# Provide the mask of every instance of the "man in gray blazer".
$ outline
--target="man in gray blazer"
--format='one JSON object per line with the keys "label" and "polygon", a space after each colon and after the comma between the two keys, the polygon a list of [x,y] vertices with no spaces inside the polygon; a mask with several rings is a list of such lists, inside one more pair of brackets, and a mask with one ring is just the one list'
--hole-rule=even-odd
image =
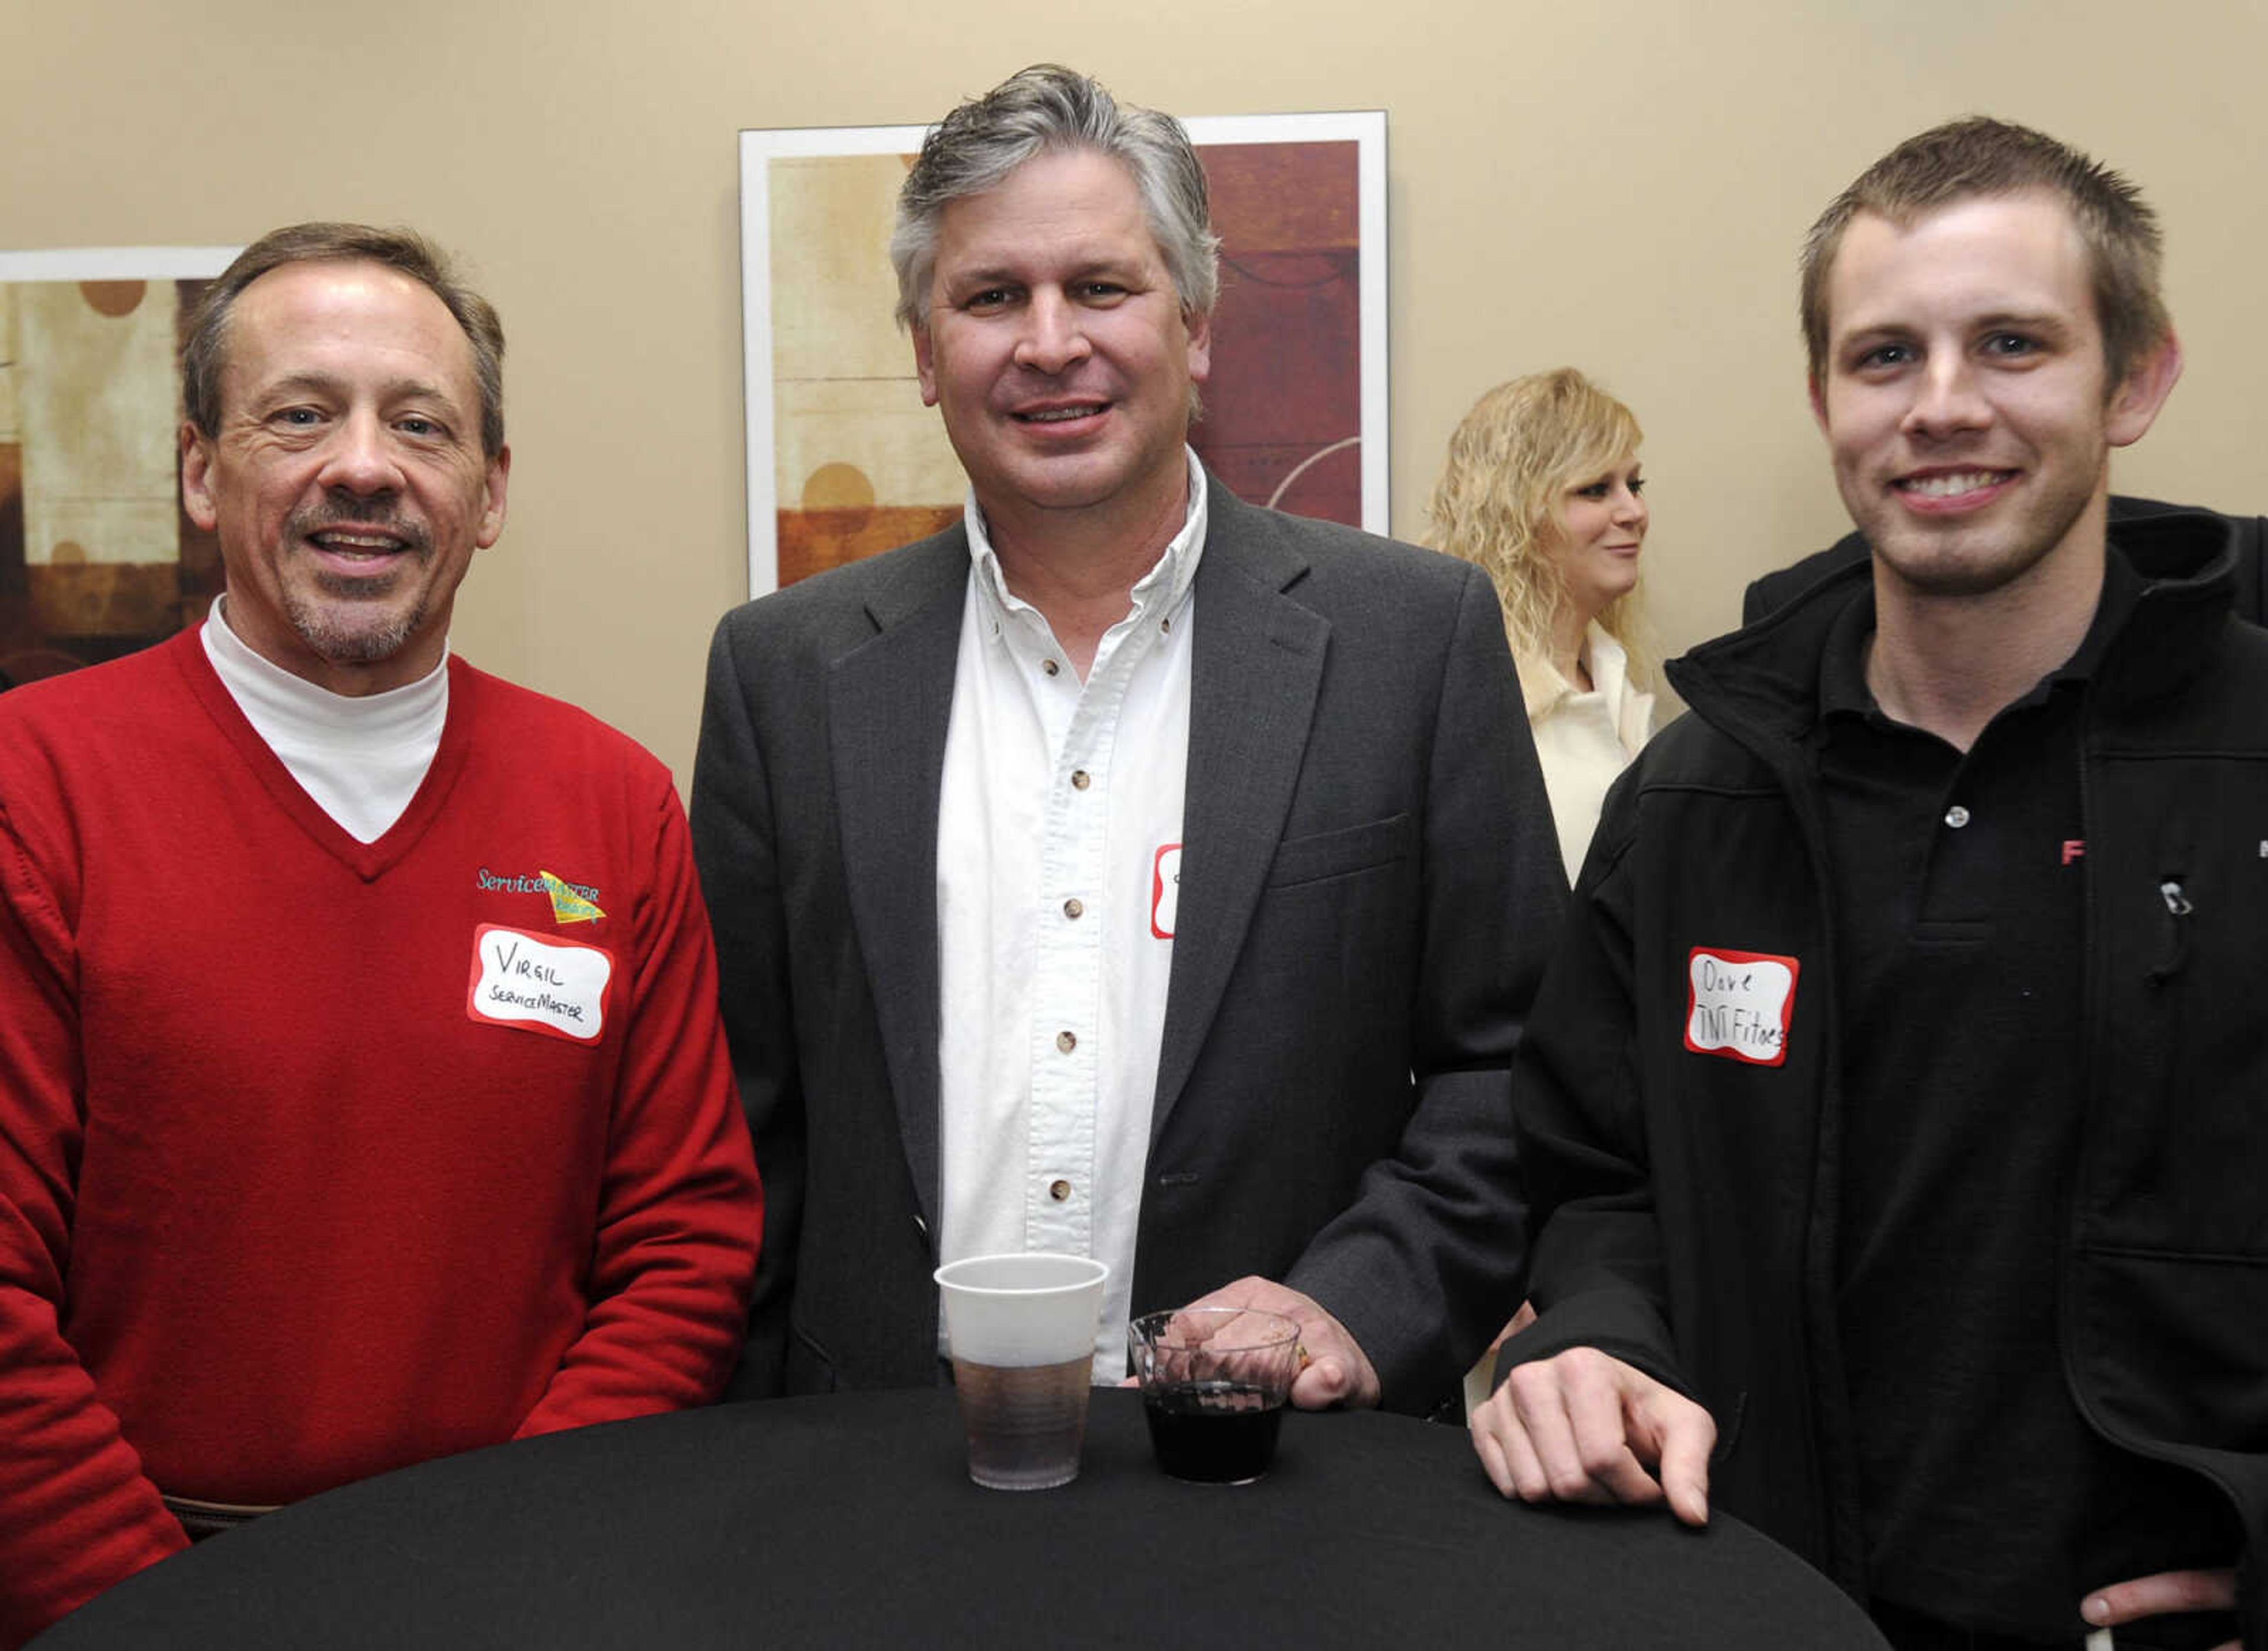
{"label": "man in gray blazer", "polygon": [[1508,1062],[1565,892],[1493,591],[1472,568],[1348,530],[1244,506],[1205,474],[1184,443],[1208,359],[1217,273],[1202,171],[1181,127],[1061,68],[1038,67],[957,110],[932,134],[902,193],[892,250],[925,401],[939,407],[972,487],[962,526],[747,605],[725,618],[713,647],[692,807],[696,853],[718,936],[727,1028],[767,1188],[766,1233],[740,1394],[933,1383],[940,1373],[936,1264],[994,1250],[1074,1250],[1113,1266],[1094,1376],[1123,1376],[1124,1316],[1207,1296],[1290,1312],[1311,1356],[1294,1402],[1432,1408],[1519,1299],[1523,1242],[1509,1139]]}

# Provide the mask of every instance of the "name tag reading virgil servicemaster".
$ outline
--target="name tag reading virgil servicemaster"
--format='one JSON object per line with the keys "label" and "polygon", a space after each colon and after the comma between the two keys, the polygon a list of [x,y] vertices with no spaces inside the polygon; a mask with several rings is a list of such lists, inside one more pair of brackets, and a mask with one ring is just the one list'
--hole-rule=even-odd
{"label": "name tag reading virgil servicemaster", "polygon": [[1689,1051],[1765,1066],[1779,1066],[1785,1061],[1800,963],[1794,957],[1696,947],[1689,953],[1689,1000],[1684,1046]]}
{"label": "name tag reading virgil servicemaster", "polygon": [[484,923],[476,929],[468,1007],[472,1018],[588,1044],[600,1039],[613,965],[610,953],[598,946],[538,937],[508,927]]}

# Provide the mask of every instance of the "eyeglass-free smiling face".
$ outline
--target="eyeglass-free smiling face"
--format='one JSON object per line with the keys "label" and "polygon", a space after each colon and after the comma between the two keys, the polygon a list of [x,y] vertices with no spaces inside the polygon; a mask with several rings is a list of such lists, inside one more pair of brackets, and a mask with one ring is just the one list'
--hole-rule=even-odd
{"label": "eyeglass-free smiling face", "polygon": [[991,190],[952,202],[940,221],[928,319],[914,330],[916,359],[924,402],[936,406],[996,537],[1045,534],[1052,517],[1066,511],[1116,523],[1131,536],[1170,537],[1187,500],[1186,438],[1193,390],[1209,373],[1210,327],[1204,317],[1185,317],[1130,172],[1117,161],[1090,150],[1042,151]]}
{"label": "eyeglass-free smiling face", "polygon": [[1912,590],[1936,595],[1971,595],[2007,587],[2072,556],[2100,554],[2110,451],[2145,434],[2178,374],[2179,351],[2170,343],[2142,358],[2122,386],[2110,386],[2084,246],[2067,208],[2052,194],[2028,194],[1961,201],[1906,225],[1863,213],[1848,225],[1828,278],[1829,349],[1812,397],[1845,504],[1884,566]]}
{"label": "eyeglass-free smiling face", "polygon": [[1634,456],[1625,458],[1603,475],[1580,477],[1564,487],[1557,501],[1561,526],[1545,539],[1545,554],[1559,571],[1568,598],[1587,621],[1637,585],[1639,557],[1650,518],[1639,464]]}
{"label": "eyeglass-free smiling face", "polygon": [[494,543],[503,526],[510,451],[484,456],[471,343],[439,298],[416,280],[376,262],[320,260],[284,265],[257,278],[239,297],[226,323],[219,429],[210,437],[188,425],[182,431],[183,501],[193,521],[218,535],[227,576],[226,622],[262,657],[334,692],[358,695],[402,686],[428,673],[442,658],[453,596],[475,551]]}

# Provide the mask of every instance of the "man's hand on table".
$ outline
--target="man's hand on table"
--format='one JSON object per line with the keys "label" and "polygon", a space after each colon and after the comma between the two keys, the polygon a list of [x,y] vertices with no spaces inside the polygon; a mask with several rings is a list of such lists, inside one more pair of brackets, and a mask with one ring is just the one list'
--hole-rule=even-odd
{"label": "man's hand on table", "polygon": [[1279,1314],[1296,1322],[1307,1361],[1291,1389],[1291,1404],[1302,1410],[1375,1407],[1381,1398],[1380,1381],[1366,1354],[1336,1317],[1306,1295],[1258,1276],[1247,1276],[1186,1304],[1193,1308],[1247,1308]]}
{"label": "man's hand on table", "polygon": [[1644,1507],[1667,1501],[1678,1520],[1696,1527],[1707,1523],[1708,1461],[1715,1441],[1715,1424],[1705,1408],[1635,1368],[1594,1349],[1580,1347],[1514,1368],[1468,1423],[1483,1466],[1500,1493],[1533,1503],[1557,1501]]}
{"label": "man's hand on table", "polygon": [[[2085,1620],[2099,1628],[2117,1626],[2165,1614],[2235,1609],[2236,1587],[2234,1569],[2165,1572],[2121,1582],[2091,1593],[2082,1603],[2081,1614]],[[2231,1639],[2214,1651],[2240,1651],[2240,1641]]]}

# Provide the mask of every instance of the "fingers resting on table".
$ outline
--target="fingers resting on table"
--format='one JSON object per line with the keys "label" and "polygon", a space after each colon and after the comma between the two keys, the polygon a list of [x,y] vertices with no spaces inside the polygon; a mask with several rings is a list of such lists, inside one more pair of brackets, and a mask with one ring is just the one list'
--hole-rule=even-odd
{"label": "fingers resting on table", "polygon": [[1578,1347],[1547,1359],[1518,1365],[1469,1420],[1469,1429],[1483,1465],[1499,1492],[1533,1503],[1555,1501],[1642,1507],[1667,1501],[1678,1520],[1697,1527],[1707,1522],[1708,1460],[1715,1441],[1715,1424],[1705,1408],[1638,1370],[1594,1349]]}
{"label": "fingers resting on table", "polygon": [[1239,1307],[1279,1314],[1297,1323],[1307,1361],[1291,1389],[1291,1403],[1299,1409],[1368,1408],[1380,1403],[1380,1381],[1366,1354],[1336,1318],[1311,1298],[1278,1282],[1251,1275],[1234,1281],[1187,1304],[1190,1307]]}

